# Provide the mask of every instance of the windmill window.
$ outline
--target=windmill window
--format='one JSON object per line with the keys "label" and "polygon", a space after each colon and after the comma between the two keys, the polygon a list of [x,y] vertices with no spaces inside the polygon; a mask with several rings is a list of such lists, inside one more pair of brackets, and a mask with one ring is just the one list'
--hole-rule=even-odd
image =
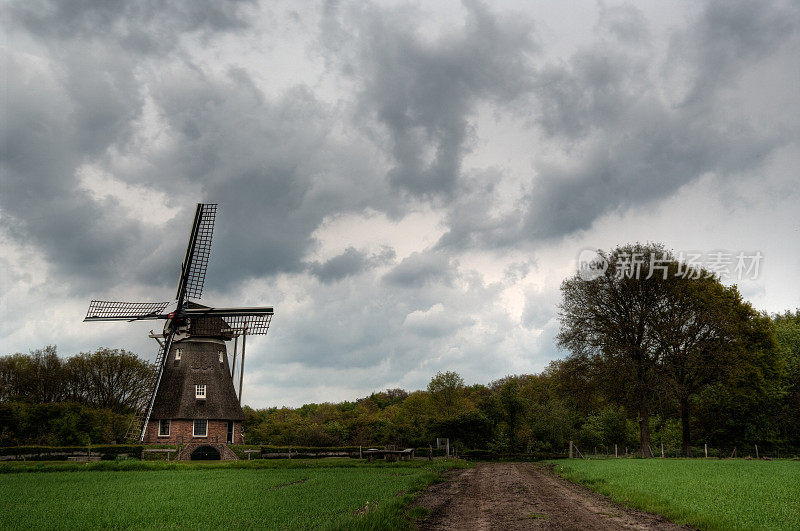
{"label": "windmill window", "polygon": [[223,363],[224,358],[223,356],[223,352],[222,350],[218,350],[218,353],[219,363]]}
{"label": "windmill window", "polygon": [[166,437],[170,436],[170,425],[171,423],[169,419],[159,419],[159,428],[158,437]]}
{"label": "windmill window", "polygon": [[206,397],[206,385],[204,384],[196,384],[195,387],[196,398],[199,399],[205,399]]}
{"label": "windmill window", "polygon": [[175,352],[175,360],[180,360],[181,358],[182,352],[182,348],[177,348]]}
{"label": "windmill window", "polygon": [[204,419],[202,420],[194,420],[193,431],[193,437],[207,437],[208,421]]}

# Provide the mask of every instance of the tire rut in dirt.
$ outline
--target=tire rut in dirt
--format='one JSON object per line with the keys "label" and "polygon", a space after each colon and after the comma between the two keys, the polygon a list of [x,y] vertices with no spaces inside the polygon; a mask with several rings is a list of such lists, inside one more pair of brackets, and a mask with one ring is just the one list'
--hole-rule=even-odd
{"label": "tire rut in dirt", "polygon": [[447,475],[445,481],[431,486],[414,504],[430,509],[430,516],[418,526],[423,530],[496,529],[580,529],[591,530],[654,529],[685,529],[660,516],[624,508],[600,495],[558,477],[544,466],[527,463],[480,463],[475,468],[457,471]]}

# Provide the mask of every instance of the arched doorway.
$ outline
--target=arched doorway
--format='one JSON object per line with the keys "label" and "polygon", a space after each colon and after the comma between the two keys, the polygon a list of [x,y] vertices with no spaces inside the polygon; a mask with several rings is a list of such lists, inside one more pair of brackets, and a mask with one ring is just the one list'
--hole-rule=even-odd
{"label": "arched doorway", "polygon": [[190,458],[192,460],[220,460],[221,456],[220,452],[215,448],[211,446],[205,445],[197,448],[191,453]]}

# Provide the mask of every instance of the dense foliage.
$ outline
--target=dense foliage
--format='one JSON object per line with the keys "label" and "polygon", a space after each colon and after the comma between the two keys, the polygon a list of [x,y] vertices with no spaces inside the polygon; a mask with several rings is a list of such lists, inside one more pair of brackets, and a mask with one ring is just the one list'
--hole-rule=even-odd
{"label": "dense foliage", "polygon": [[[724,286],[716,274],[701,267],[691,267],[678,261],[661,244],[633,244],[598,253],[607,267],[603,273],[588,279],[582,270],[563,282],[558,344],[570,352],[568,358],[588,374],[600,374],[605,396],[635,412],[640,431],[640,454],[651,457],[650,416],[659,401],[667,400],[677,404],[681,426],[681,441],[684,455],[691,456],[692,410],[700,394],[710,399],[720,391],[749,395],[750,404],[737,404],[729,411],[712,404],[711,409],[722,418],[744,413],[755,402],[782,395],[781,382],[786,356],[776,341],[774,327],[767,316],[759,314],[741,296],[736,286]],[[755,428],[760,437],[766,438],[768,426],[762,425]]]}
{"label": "dense foliage", "polygon": [[17,354],[0,357],[0,444],[8,446],[29,444],[48,445],[69,445],[121,441],[129,422],[129,415],[138,399],[145,390],[145,384],[153,367],[132,353],[122,350],[99,349],[91,353],[81,353],[66,359],[59,357],[53,345],[25,354]]}

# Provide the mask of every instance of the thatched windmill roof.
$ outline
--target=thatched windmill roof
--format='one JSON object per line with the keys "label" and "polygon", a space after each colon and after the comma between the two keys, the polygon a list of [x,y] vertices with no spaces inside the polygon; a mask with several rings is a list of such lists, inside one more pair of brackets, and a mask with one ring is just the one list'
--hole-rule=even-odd
{"label": "thatched windmill roof", "polygon": [[[164,370],[152,411],[152,419],[209,419],[244,420],[244,415],[237,398],[234,388],[224,342],[212,339],[190,337],[189,339],[174,342],[164,366]],[[197,383],[206,385],[206,399],[197,399],[195,392]],[[182,349],[180,360],[174,359],[178,348]],[[222,351],[222,362],[219,361],[219,351]]]}

